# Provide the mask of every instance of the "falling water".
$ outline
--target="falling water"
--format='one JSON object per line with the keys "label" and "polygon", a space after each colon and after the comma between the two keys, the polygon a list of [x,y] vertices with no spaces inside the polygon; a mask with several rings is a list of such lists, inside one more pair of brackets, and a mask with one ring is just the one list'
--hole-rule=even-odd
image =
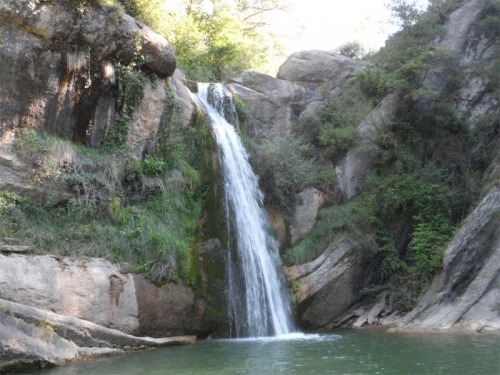
{"label": "falling water", "polygon": [[226,208],[230,233],[234,234],[236,251],[228,251],[227,269],[229,284],[229,307],[237,337],[256,337],[282,335],[292,332],[293,326],[288,298],[278,271],[280,263],[276,243],[270,231],[270,227],[263,208],[263,195],[258,186],[258,180],[249,163],[247,154],[233,126],[226,121],[222,113],[234,111],[231,101],[231,96],[222,84],[199,84],[199,97],[207,109],[220,151],[226,198]]}

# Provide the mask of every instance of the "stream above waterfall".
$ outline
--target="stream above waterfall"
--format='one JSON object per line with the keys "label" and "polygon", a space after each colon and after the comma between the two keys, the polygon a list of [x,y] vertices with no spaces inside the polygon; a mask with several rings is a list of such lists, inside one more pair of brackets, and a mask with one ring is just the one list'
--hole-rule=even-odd
{"label": "stream above waterfall", "polygon": [[341,331],[332,335],[293,335],[271,338],[214,340],[206,340],[194,345],[166,348],[128,354],[65,366],[60,368],[22,373],[26,375],[182,375],[225,375],[244,374],[267,375],[276,374],[299,375],[312,374],[325,375],[332,374],[359,375],[363,374],[404,375],[430,374],[435,375],[498,375],[500,371],[499,357],[500,335],[496,334],[426,333],[389,333],[378,330],[351,330]]}

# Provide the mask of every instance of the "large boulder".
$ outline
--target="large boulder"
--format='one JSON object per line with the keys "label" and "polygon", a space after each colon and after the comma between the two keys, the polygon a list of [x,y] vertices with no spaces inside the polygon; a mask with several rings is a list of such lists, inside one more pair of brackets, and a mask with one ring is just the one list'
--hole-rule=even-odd
{"label": "large boulder", "polygon": [[343,239],[329,245],[322,255],[308,263],[296,266],[288,267],[286,271],[293,285],[299,323],[304,329],[332,328],[328,325],[363,297],[360,290],[370,281],[378,248],[373,238],[368,234],[355,240]]}
{"label": "large boulder", "polygon": [[499,230],[500,198],[500,188],[494,187],[484,198],[481,202],[469,216],[460,230],[447,247],[444,255],[443,270],[435,277],[430,291],[422,298],[414,309],[406,315],[401,323],[404,329],[437,329],[460,328],[476,330],[500,330],[500,310],[499,306],[500,296],[500,234]]}
{"label": "large boulder", "polygon": [[106,355],[122,353],[126,350],[134,350],[183,344],[194,343],[196,339],[194,336],[185,336],[166,338],[139,337],[130,335],[117,330],[104,327],[88,321],[57,314],[47,309],[35,308],[10,301],[0,299],[0,373],[6,373],[27,368],[52,366],[66,363],[73,360],[78,360]]}
{"label": "large boulder", "polygon": [[2,35],[2,44],[0,50],[0,66],[9,68],[0,69],[0,138],[9,130],[24,128],[42,129],[82,143],[98,145],[99,132],[107,130],[115,120],[117,87],[111,62],[143,68],[163,78],[173,75],[176,67],[175,54],[165,39],[140,22],[118,10],[110,7],[102,7],[94,3],[85,7],[82,13],[77,12],[74,4],[66,1],[7,0],[0,3],[0,31]]}
{"label": "large boulder", "polygon": [[276,78],[284,80],[295,82],[320,84],[328,82],[332,87],[340,87],[344,85],[348,79],[352,77],[355,71],[363,66],[363,64],[348,57],[332,52],[316,50],[294,52],[280,67]]}
{"label": "large boulder", "polygon": [[248,124],[249,129],[247,129],[250,136],[258,142],[291,133],[297,123],[299,117],[306,105],[307,99],[311,94],[303,87],[291,82],[274,78],[267,75],[255,72],[246,72],[231,81],[229,87],[233,92],[237,100],[242,100],[249,115]]}

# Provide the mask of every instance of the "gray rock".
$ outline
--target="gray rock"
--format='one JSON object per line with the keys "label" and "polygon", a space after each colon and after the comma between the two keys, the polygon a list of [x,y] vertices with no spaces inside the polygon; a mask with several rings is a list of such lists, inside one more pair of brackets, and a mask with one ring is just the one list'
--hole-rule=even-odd
{"label": "gray rock", "polygon": [[192,81],[188,81],[184,73],[179,69],[176,70],[171,78],[169,78],[171,88],[175,97],[176,105],[175,103],[173,125],[179,128],[185,128],[192,123],[192,122],[196,109],[191,98],[189,86],[192,84]]}
{"label": "gray rock", "polygon": [[325,197],[322,192],[314,188],[308,188],[296,195],[296,204],[294,211],[290,228],[291,238],[291,244],[294,245],[296,244],[309,233],[313,226],[320,209],[325,202]]}
{"label": "gray rock", "polygon": [[357,138],[356,145],[348,151],[344,158],[339,162],[335,169],[338,183],[340,189],[348,199],[352,199],[359,193],[360,189],[372,167],[374,152],[375,141],[377,132],[387,129],[391,121],[400,102],[400,94],[396,92],[385,97],[382,101],[367,117],[357,128]]}
{"label": "gray rock", "polygon": [[500,234],[499,230],[500,196],[500,188],[494,187],[469,216],[460,230],[447,247],[445,251],[443,269],[440,274],[435,277],[430,291],[419,301],[417,305],[402,321],[403,329],[437,329],[460,328],[482,331],[480,330],[500,329]]}
{"label": "gray rock", "polygon": [[182,335],[188,333],[201,333],[207,331],[207,327],[202,327],[202,319],[206,304],[204,300],[196,296],[193,289],[181,283],[168,283],[158,288],[152,284],[141,275],[134,275],[134,280],[136,287],[136,297],[138,309],[139,327],[138,333],[142,335],[159,336],[173,336]]}
{"label": "gray rock", "polygon": [[255,72],[245,72],[230,82],[229,86],[235,95],[237,99],[242,100],[249,114],[248,130],[253,139],[258,142],[289,134],[296,125],[301,113],[305,107],[307,98],[310,94],[306,88],[291,82],[274,78],[273,77]]}
{"label": "gray rock", "polygon": [[65,187],[60,184],[56,184],[49,180],[42,180],[35,184],[31,183],[34,170],[23,162],[10,150],[8,146],[4,146],[0,144],[0,192],[9,192],[14,193],[20,196],[27,196],[38,202],[46,204],[56,204],[67,201],[73,196],[70,192],[63,189]]}
{"label": "gray rock", "polygon": [[304,264],[287,268],[286,271],[293,284],[299,322],[304,328],[315,329],[326,327],[361,298],[361,289],[370,279],[370,266],[379,250],[372,236],[366,235],[356,240],[348,240],[344,239],[330,245],[323,254],[311,262]]}
{"label": "gray rock", "polygon": [[294,82],[319,83],[323,83],[327,82],[334,87],[340,87],[344,85],[348,79],[352,77],[355,71],[363,66],[363,64],[350,58],[336,53],[316,50],[302,51],[294,53],[280,66],[277,78]]}
{"label": "gray rock", "polygon": [[30,306],[49,309],[59,314],[71,316],[131,333],[138,329],[139,325],[135,283],[132,275],[121,273],[117,266],[105,260],[96,258],[82,259],[58,258],[50,256],[0,255],[0,296],[7,299]]}
{"label": "gray rock", "polygon": [[0,363],[0,372],[40,366],[63,364],[72,360],[90,358],[105,355],[123,353],[123,349],[130,350],[193,343],[196,339],[191,336],[164,338],[139,337],[126,334],[120,331],[104,327],[84,320],[57,314],[45,309],[39,309],[0,299]]}
{"label": "gray rock", "polygon": [[[121,12],[97,5],[85,7],[83,14],[78,14],[73,6],[66,1],[60,0],[45,2],[30,0],[7,0],[0,3],[0,31],[3,39],[0,51],[0,66],[8,68],[0,70],[0,138],[6,131],[21,127],[45,130],[70,139],[95,146],[99,145],[99,132],[110,128],[116,116],[114,96],[116,92],[110,89],[117,83],[104,72],[110,61],[117,61],[125,65],[132,64],[140,65],[162,78],[170,76],[174,73],[176,65],[175,55],[166,40],[138,21]],[[138,64],[136,60],[140,54],[145,64]]]}
{"label": "gray rock", "polygon": [[144,97],[134,111],[132,119],[129,128],[127,144],[127,151],[134,157],[141,158],[144,152],[149,146],[150,150],[155,144],[151,144],[156,138],[162,123],[162,119],[167,101],[168,100],[165,85],[165,80],[161,79],[157,79],[153,82],[148,82],[144,90]]}
{"label": "gray rock", "polygon": [[205,305],[202,299],[195,294],[193,289],[181,283],[168,283],[161,287],[157,287],[143,277],[122,272],[118,266],[106,260],[95,258],[58,258],[48,255],[32,256],[13,254],[8,256],[0,254],[0,297],[29,306],[47,309],[59,314],[85,320],[106,327],[116,329],[129,334],[140,334],[154,336],[173,336],[209,332],[214,329],[214,322],[204,319]]}

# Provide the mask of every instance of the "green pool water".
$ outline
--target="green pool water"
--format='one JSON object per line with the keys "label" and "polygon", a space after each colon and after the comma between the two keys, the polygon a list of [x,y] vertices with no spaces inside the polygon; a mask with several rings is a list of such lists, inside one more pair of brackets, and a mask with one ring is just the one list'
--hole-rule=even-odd
{"label": "green pool water", "polygon": [[500,375],[500,334],[448,334],[438,333],[412,334],[390,333],[379,331],[344,331],[329,335],[309,335],[295,334],[283,339],[204,340],[194,345],[166,348],[122,355],[46,370],[24,373],[32,375],[95,375],[194,375],[253,374],[257,375],[278,374],[343,374],[347,375],[376,374],[385,374],[478,375],[483,374]]}

